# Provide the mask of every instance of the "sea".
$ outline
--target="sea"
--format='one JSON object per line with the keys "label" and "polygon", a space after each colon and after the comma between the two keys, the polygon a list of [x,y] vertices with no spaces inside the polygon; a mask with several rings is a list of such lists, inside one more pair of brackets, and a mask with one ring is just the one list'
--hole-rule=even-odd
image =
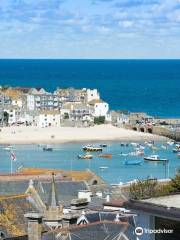
{"label": "sea", "polygon": [[[84,154],[82,150],[83,144],[81,143],[71,143],[52,145],[54,151],[43,151],[43,146],[33,145],[13,145],[12,151],[16,154],[16,161],[13,161],[13,172],[24,167],[60,169],[73,170],[85,170],[89,169],[97,174],[110,184],[117,184],[121,182],[125,183],[137,179],[145,179],[149,177],[154,178],[159,178],[163,179],[170,178],[176,175],[180,165],[180,160],[173,151],[174,146],[170,146],[166,149],[164,149],[165,142],[155,142],[156,152],[153,152],[153,150],[142,142],[140,143],[145,146],[145,156],[148,156],[152,154],[158,154],[161,158],[170,160],[167,164],[163,163],[151,162],[144,161],[143,156],[134,156],[135,149],[128,141],[128,147],[122,146],[120,141],[109,141],[104,143],[106,143],[107,147],[103,149],[103,153],[111,153],[113,158],[104,158],[98,157],[99,153],[93,153],[93,159],[87,160],[78,159],[79,154]],[[0,146],[0,172],[10,172],[11,166],[10,151],[7,151],[7,146]],[[127,165],[125,164],[127,160],[132,163],[133,162],[141,161],[141,165]],[[89,142],[98,147],[102,142]]]}
{"label": "sea", "polygon": [[[180,60],[7,60],[0,60],[0,86],[42,87],[49,91],[54,91],[57,87],[64,88],[70,87],[79,88],[97,88],[101,94],[101,98],[109,103],[110,109],[121,110],[126,110],[138,112],[145,112],[151,115],[159,117],[176,118],[180,117]],[[53,146],[54,150],[51,152],[45,152],[36,145],[14,145],[13,150],[17,156],[17,161],[13,163],[13,170],[23,167],[32,167],[57,168],[77,170],[90,169],[102,177],[109,183],[113,183],[126,182],[135,179],[143,179],[149,177],[166,178],[174,176],[178,170],[180,165],[180,161],[176,154],[172,153],[172,146],[165,150],[161,147],[166,143],[157,142],[158,150],[156,153],[165,158],[169,158],[169,164],[155,163],[148,163],[144,161],[142,157],[132,156],[131,155],[123,156],[121,154],[127,154],[134,151],[129,142],[129,147],[121,147],[120,142],[107,142],[108,147],[103,151],[114,155],[111,159],[105,159],[99,158],[96,154],[92,160],[88,161],[84,161],[77,158],[77,154],[82,154],[82,143],[77,143],[61,144]],[[5,146],[0,146],[0,172],[10,172],[10,152],[5,149]],[[142,160],[142,164],[136,166],[123,164],[127,160]],[[153,154],[152,150],[146,147],[145,154],[148,155]],[[96,145],[102,144],[97,142]]]}
{"label": "sea", "polygon": [[180,116],[180,60],[0,60],[0,85],[20,86],[29,87],[43,87],[48,91],[54,91],[57,87],[68,88],[66,87],[85,88],[97,88],[100,92],[101,98],[109,103],[111,109],[127,110],[131,111],[140,112],[138,111],[146,112],[150,115],[161,117],[175,118]]}

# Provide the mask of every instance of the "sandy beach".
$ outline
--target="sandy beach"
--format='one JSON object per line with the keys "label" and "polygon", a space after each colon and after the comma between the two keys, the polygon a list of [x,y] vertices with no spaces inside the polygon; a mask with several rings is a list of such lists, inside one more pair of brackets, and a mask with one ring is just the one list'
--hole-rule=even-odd
{"label": "sandy beach", "polygon": [[164,140],[165,138],[159,136],[146,133],[136,132],[131,130],[127,130],[122,128],[118,128],[111,125],[95,125],[97,126],[87,128],[83,128],[61,127],[55,127],[43,128],[31,126],[27,127],[23,126],[13,127],[7,127],[1,128],[0,137],[0,144],[17,144],[50,143],[78,142],[84,141],[111,140],[137,141],[144,140]]}

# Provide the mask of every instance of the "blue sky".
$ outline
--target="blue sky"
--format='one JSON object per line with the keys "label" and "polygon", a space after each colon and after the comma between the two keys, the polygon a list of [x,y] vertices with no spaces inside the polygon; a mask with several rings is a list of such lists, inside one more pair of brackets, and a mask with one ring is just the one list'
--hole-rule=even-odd
{"label": "blue sky", "polygon": [[180,0],[0,0],[0,58],[180,58]]}

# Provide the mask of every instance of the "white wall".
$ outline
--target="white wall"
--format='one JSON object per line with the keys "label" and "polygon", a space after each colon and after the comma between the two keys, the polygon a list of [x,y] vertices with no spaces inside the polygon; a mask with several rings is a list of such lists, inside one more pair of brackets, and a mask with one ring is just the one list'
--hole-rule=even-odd
{"label": "white wall", "polygon": [[88,89],[87,90],[87,100],[88,102],[92,100],[100,99],[100,96],[97,90],[98,89],[92,89],[94,90]]}
{"label": "white wall", "polygon": [[31,111],[33,111],[35,108],[35,102],[34,95],[27,95],[27,109]]}
{"label": "white wall", "polygon": [[54,114],[56,115],[50,114],[39,114],[36,118],[37,127],[38,126],[42,127],[55,126],[60,126],[60,114]]}
{"label": "white wall", "polygon": [[102,103],[95,103],[94,108],[94,116],[96,117],[101,116],[105,116],[105,118],[109,110],[109,104],[104,102]]}
{"label": "white wall", "polygon": [[13,99],[12,101],[12,105],[15,106],[17,106],[21,108],[22,106],[22,100],[20,99],[16,99],[18,100]]}

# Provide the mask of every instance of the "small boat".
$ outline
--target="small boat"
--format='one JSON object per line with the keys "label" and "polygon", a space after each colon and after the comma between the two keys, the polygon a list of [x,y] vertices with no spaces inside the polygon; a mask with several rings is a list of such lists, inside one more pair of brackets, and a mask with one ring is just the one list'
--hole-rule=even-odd
{"label": "small boat", "polygon": [[163,145],[161,147],[162,149],[167,150],[168,149],[167,146]]}
{"label": "small boat", "polygon": [[108,167],[106,166],[100,166],[99,168],[102,170],[108,169]]}
{"label": "small boat", "polygon": [[139,148],[141,150],[145,150],[145,147],[142,145],[140,145]]}
{"label": "small boat", "polygon": [[142,161],[140,160],[126,160],[125,162],[124,160],[124,165],[141,165],[142,163]]}
{"label": "small boat", "polygon": [[139,156],[141,156],[145,154],[144,151],[145,150],[140,149],[136,151],[136,155]]}
{"label": "small boat", "polygon": [[93,157],[93,155],[87,154],[85,155],[78,155],[79,160],[80,159],[84,159],[84,160],[88,159],[92,159]]}
{"label": "small boat", "polygon": [[130,154],[128,153],[121,153],[116,155],[123,156],[128,156]]}
{"label": "small boat", "polygon": [[160,155],[151,155],[147,157],[144,157],[144,160],[154,162],[168,162],[168,159],[163,159],[158,156]]}
{"label": "small boat", "polygon": [[173,146],[174,144],[174,142],[173,141],[169,141],[168,140],[167,145]]}
{"label": "small boat", "polygon": [[103,148],[107,147],[107,144],[100,144],[100,147]]}
{"label": "small boat", "polygon": [[103,158],[112,158],[112,154],[102,154],[98,155],[98,157]]}
{"label": "small boat", "polygon": [[152,151],[158,151],[158,147],[157,147],[153,145],[151,147]]}
{"label": "small boat", "polygon": [[132,156],[140,156],[144,155],[144,150],[139,149],[134,152],[131,152],[127,155]]}
{"label": "small boat", "polygon": [[132,142],[131,145],[135,147],[139,146],[139,143],[136,143]]}
{"label": "small boat", "polygon": [[41,147],[45,147],[45,145],[43,144],[39,144],[36,146]]}
{"label": "small boat", "polygon": [[43,151],[53,151],[53,148],[52,147],[47,145],[48,146],[44,146],[43,149]]}
{"label": "small boat", "polygon": [[104,150],[100,147],[95,147],[87,145],[88,146],[84,146],[83,149],[82,147],[83,151],[90,152],[96,152]]}
{"label": "small boat", "polygon": [[8,146],[3,149],[6,151],[11,151],[13,148],[13,146]]}
{"label": "small boat", "polygon": [[176,148],[172,150],[174,154],[175,153],[180,153],[180,148]]}
{"label": "small boat", "polygon": [[128,147],[130,145],[127,143],[122,143],[124,142],[120,143],[120,146],[123,147]]}

